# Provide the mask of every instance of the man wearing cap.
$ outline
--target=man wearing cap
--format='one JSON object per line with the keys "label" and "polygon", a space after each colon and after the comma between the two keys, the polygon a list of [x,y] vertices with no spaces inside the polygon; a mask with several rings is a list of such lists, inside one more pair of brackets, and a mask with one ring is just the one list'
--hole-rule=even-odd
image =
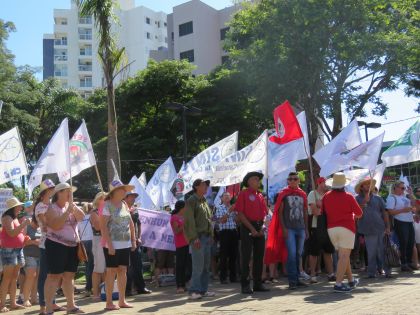
{"label": "man wearing cap", "polygon": [[[331,186],[332,190],[323,196],[321,209],[325,214],[327,218],[327,226],[330,239],[336,250],[338,250],[338,259],[336,277],[336,282],[334,286],[334,291],[344,293],[351,291],[358,285],[359,280],[353,277],[350,262],[350,254],[354,246],[356,229],[355,220],[362,216],[363,212],[359,205],[353,196],[345,191],[345,187],[350,181],[346,179],[345,174],[340,172],[333,175],[333,178],[326,182],[328,186]],[[346,273],[348,280],[348,286],[342,283]]]}
{"label": "man wearing cap", "polygon": [[214,292],[208,292],[209,273],[211,257],[210,253],[213,233],[212,220],[212,213],[207,203],[205,196],[210,182],[200,179],[196,179],[193,183],[193,194],[186,202],[186,207],[184,228],[184,232],[191,249],[192,263],[192,274],[191,285],[189,289],[190,299],[196,300],[201,298],[215,296]]}
{"label": "man wearing cap", "polygon": [[[258,191],[263,174],[259,172],[250,172],[244,177],[243,184],[246,188],[239,193],[237,200],[235,204],[235,209],[238,213],[238,217],[241,224],[240,228],[241,248],[241,290],[243,294],[251,294],[255,291],[265,292],[269,290],[262,285],[263,256],[264,258],[265,240],[263,229],[262,229],[265,217],[268,213],[266,202],[262,194]],[[253,291],[250,286],[249,273],[249,265],[252,253],[253,260]]]}
{"label": "man wearing cap", "polygon": [[290,172],[287,179],[288,186],[279,193],[275,205],[274,211],[279,213],[280,222],[283,229],[283,236],[286,241],[286,245],[288,253],[287,260],[287,269],[289,285],[289,290],[295,290],[299,286],[305,286],[305,284],[299,281],[299,266],[303,251],[304,246],[304,242],[309,233],[308,230],[307,196],[305,192],[299,188],[299,178],[297,172]]}
{"label": "man wearing cap", "polygon": [[132,296],[132,285],[133,282],[138,294],[149,294],[153,292],[145,287],[145,282],[143,276],[143,267],[141,257],[141,225],[140,221],[137,207],[135,205],[135,200],[139,195],[135,192],[131,191],[127,193],[127,194],[124,200],[128,206],[132,220],[134,224],[134,229],[136,241],[136,249],[130,252],[130,261],[129,266],[127,270],[127,275],[126,296]]}
{"label": "man wearing cap", "polygon": [[311,283],[317,283],[316,270],[317,261],[322,249],[325,266],[328,276],[328,281],[335,281],[335,276],[333,270],[333,263],[332,254],[336,251],[329,238],[326,226],[322,226],[320,221],[318,225],[318,218],[321,214],[321,201],[323,196],[328,190],[326,183],[326,179],[323,177],[317,178],[317,188],[309,193],[308,198],[308,211],[309,233],[308,245],[309,253],[309,263],[311,275]]}
{"label": "man wearing cap", "polygon": [[364,235],[366,247],[368,255],[368,278],[375,278],[378,270],[385,269],[385,277],[391,277],[389,267],[384,265],[384,232],[390,235],[390,230],[389,219],[385,204],[382,198],[373,194],[373,191],[376,184],[376,180],[369,178],[362,180],[356,185],[355,190],[357,194],[356,199],[363,210],[363,217],[359,219],[357,224],[359,233]]}

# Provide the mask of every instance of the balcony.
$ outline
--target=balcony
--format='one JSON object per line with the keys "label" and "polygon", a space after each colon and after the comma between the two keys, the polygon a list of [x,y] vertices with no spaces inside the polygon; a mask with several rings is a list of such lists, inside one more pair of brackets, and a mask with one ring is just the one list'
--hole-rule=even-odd
{"label": "balcony", "polygon": [[92,71],[92,65],[82,65],[80,63],[78,67],[79,71]]}
{"label": "balcony", "polygon": [[68,56],[66,55],[55,55],[54,57],[54,61],[66,61],[68,60]]}
{"label": "balcony", "polygon": [[63,77],[68,75],[67,70],[55,70],[54,72],[54,76],[57,77]]}
{"label": "balcony", "polygon": [[80,80],[80,87],[83,88],[92,88],[92,81],[86,80]]}
{"label": "balcony", "polygon": [[92,49],[81,48],[80,51],[80,56],[92,56]]}
{"label": "balcony", "polygon": [[86,25],[91,25],[92,23],[92,17],[79,17],[79,24]]}
{"label": "balcony", "polygon": [[54,46],[67,46],[67,39],[55,39],[54,42]]}

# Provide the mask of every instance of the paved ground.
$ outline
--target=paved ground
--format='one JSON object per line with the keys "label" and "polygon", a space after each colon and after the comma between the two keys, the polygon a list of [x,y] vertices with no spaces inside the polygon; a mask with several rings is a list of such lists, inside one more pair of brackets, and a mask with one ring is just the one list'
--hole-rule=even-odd
{"label": "paved ground", "polygon": [[[174,287],[164,288],[154,288],[154,294],[137,296],[128,299],[135,307],[134,309],[104,312],[104,303],[91,303],[89,298],[79,299],[78,303],[87,314],[150,314],[154,313],[161,314],[251,314],[255,312],[262,314],[309,314],[313,315],[336,314],[357,314],[361,315],[374,314],[420,314],[420,271],[413,274],[397,274],[394,279],[367,279],[361,278],[361,286],[351,294],[333,293],[331,284],[325,281],[293,292],[287,291],[286,279],[282,278],[279,284],[269,286],[273,289],[267,293],[256,293],[251,297],[247,297],[240,294],[238,285],[221,285],[214,281],[210,290],[217,292],[217,297],[193,301],[189,301],[186,295],[175,295]],[[11,312],[8,314],[37,314],[38,307],[34,307],[24,312]]]}

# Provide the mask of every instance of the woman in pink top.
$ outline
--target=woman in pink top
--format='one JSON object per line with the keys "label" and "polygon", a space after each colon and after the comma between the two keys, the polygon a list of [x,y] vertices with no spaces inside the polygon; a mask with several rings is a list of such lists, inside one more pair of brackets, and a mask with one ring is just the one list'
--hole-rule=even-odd
{"label": "woman in pink top", "polygon": [[172,212],[170,223],[174,234],[174,238],[176,249],[176,273],[177,293],[182,293],[186,291],[186,282],[190,281],[191,275],[191,257],[189,251],[189,245],[185,237],[184,232],[184,224],[185,202],[180,200],[175,203],[175,208]]}
{"label": "woman in pink top", "polygon": [[77,246],[79,239],[77,228],[77,223],[83,219],[85,215],[84,212],[73,203],[72,190],[73,192],[77,189],[66,183],[60,183],[55,188],[55,193],[52,199],[52,203],[46,213],[47,232],[46,237],[45,246],[47,261],[48,273],[44,288],[46,308],[47,314],[53,314],[53,300],[60,281],[62,278],[62,288],[67,301],[67,314],[74,314],[85,313],[75,305],[74,296],[74,276],[77,270],[78,265]]}
{"label": "woman in pink top", "polygon": [[25,232],[26,226],[31,222],[26,218],[20,224],[17,218],[18,213],[23,210],[23,204],[16,198],[14,197],[6,201],[7,210],[4,213],[1,218],[2,228],[0,236],[2,245],[1,256],[3,267],[3,278],[0,289],[0,312],[6,312],[10,310],[6,306],[6,298],[8,291],[10,298],[10,309],[24,309],[24,306],[16,303],[17,278],[18,278],[20,268],[24,266],[25,262],[24,261],[23,249],[25,240]]}

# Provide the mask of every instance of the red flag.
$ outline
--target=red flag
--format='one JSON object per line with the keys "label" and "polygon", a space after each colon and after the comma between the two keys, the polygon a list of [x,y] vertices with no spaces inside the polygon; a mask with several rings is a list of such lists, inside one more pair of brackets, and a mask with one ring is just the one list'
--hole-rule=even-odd
{"label": "red flag", "polygon": [[298,139],[304,137],[302,132],[298,121],[290,103],[286,100],[283,104],[279,105],[273,112],[274,119],[276,131],[276,135],[270,136],[270,141],[274,142],[278,144],[284,144]]}

